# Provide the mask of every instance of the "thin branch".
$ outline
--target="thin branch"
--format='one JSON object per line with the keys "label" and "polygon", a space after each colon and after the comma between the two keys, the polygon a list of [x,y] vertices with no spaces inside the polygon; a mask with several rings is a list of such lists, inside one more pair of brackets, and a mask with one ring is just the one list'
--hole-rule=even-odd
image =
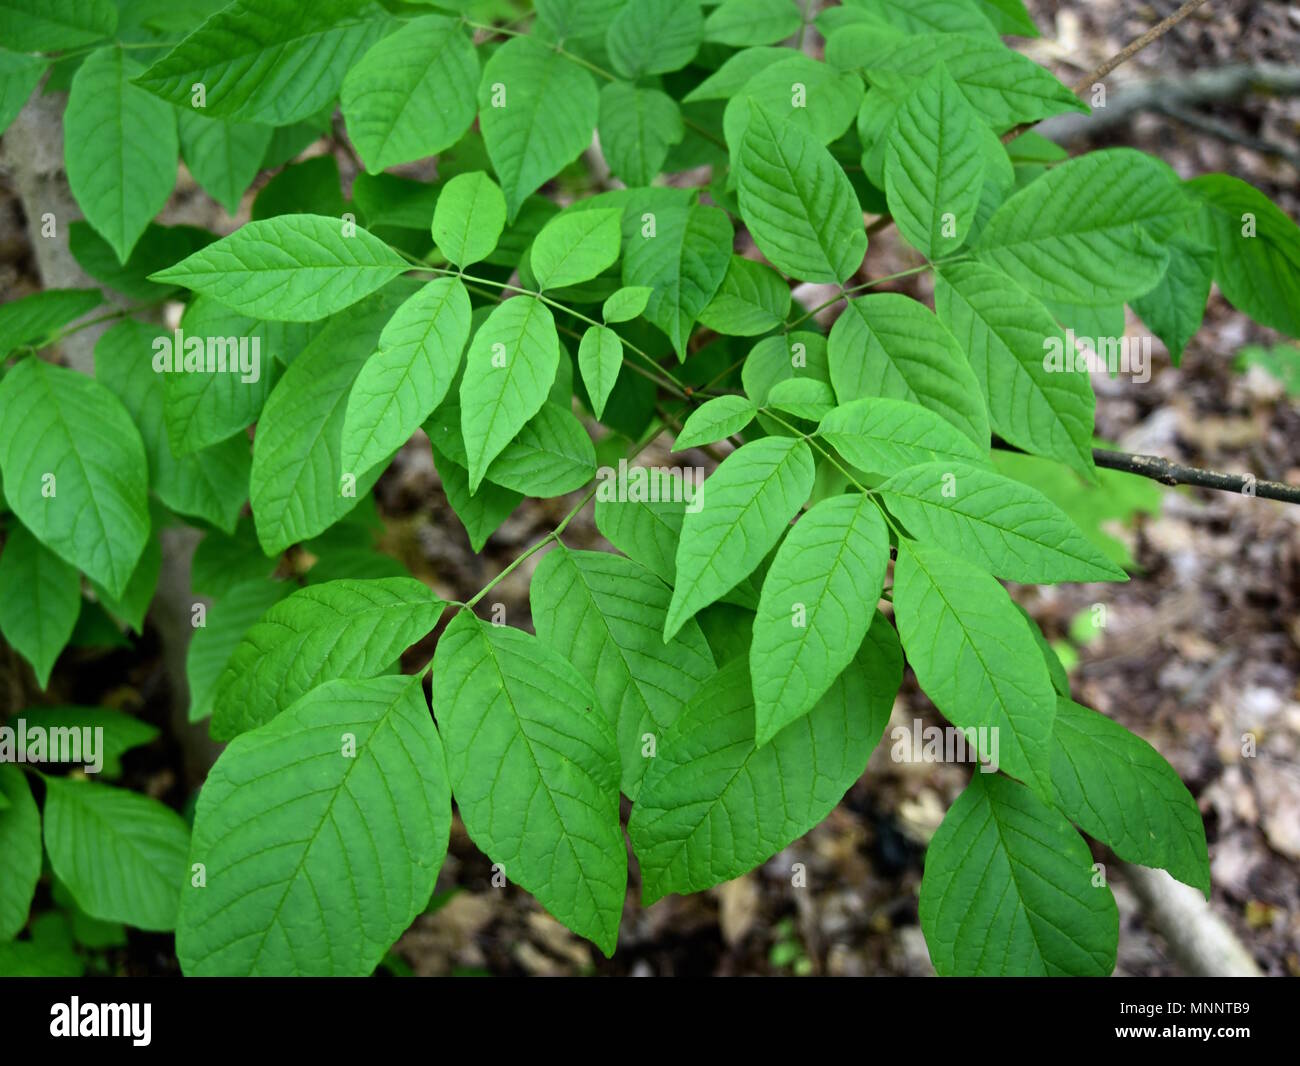
{"label": "thin branch", "polygon": [[1127,45],[1122,50],[1079,81],[1074,88],[1075,95],[1081,95],[1093,85],[1162,36],[1207,2],[1207,0],[1188,0],[1179,9]]}
{"label": "thin branch", "polygon": [[1300,487],[1278,482],[1258,480],[1251,475],[1228,474],[1181,465],[1160,457],[1125,453],[1094,447],[1093,456],[1097,466],[1126,472],[1154,480],[1167,485],[1187,485],[1272,499],[1300,505]]}
{"label": "thin branch", "polygon": [[[1082,95],[1094,84],[1166,33],[1207,2],[1207,0],[1188,0],[1179,9],[1138,37],[1079,81],[1074,88],[1075,95]],[[1037,124],[1035,120],[1019,124],[1002,135],[1001,140],[1005,144],[1013,140],[1026,130]]]}

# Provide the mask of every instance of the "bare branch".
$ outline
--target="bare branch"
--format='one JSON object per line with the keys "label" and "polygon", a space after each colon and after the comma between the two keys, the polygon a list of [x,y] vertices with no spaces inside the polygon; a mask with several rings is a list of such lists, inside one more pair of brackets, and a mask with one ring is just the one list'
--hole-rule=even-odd
{"label": "bare branch", "polygon": [[1300,487],[1278,482],[1258,480],[1251,475],[1228,474],[1181,465],[1160,457],[1145,455],[1139,455],[1094,448],[1093,457],[1097,466],[1131,473],[1169,485],[1186,485],[1245,494],[1300,505]]}

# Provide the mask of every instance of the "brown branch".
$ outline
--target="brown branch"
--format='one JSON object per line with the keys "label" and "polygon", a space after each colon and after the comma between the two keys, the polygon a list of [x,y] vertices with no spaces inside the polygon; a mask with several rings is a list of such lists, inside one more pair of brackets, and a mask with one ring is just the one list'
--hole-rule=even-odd
{"label": "brown branch", "polygon": [[[1172,14],[1135,39],[1113,56],[1083,78],[1074,87],[1075,95],[1081,95],[1100,79],[1110,73],[1170,30],[1207,2],[1207,0],[1188,0]],[[1002,143],[1007,144],[1037,122],[1026,122],[1016,126],[1001,136]]]}
{"label": "brown branch", "polygon": [[1300,505],[1300,487],[1279,482],[1257,480],[1251,475],[1228,474],[1181,465],[1160,457],[1145,455],[1137,455],[1098,448],[1093,448],[1093,457],[1097,466],[1129,473],[1151,479],[1167,485],[1187,485],[1272,499]]}

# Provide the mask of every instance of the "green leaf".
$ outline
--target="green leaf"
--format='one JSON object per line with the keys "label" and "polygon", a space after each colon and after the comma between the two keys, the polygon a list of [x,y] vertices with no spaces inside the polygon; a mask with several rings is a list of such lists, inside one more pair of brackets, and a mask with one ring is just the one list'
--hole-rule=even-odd
{"label": "green leaf", "polygon": [[1257,321],[1294,337],[1300,337],[1300,227],[1262,193],[1236,178],[1221,174],[1210,174],[1187,183],[1187,190],[1205,206],[1216,254],[1214,277],[1228,302]]}
{"label": "green leaf", "polygon": [[876,504],[864,494],[856,493],[823,499],[801,517],[779,547],[762,587],[749,657],[755,706],[755,742],[760,748],[773,740],[784,728],[812,710],[861,646],[880,596],[889,559],[889,534]]}
{"label": "green leaf", "polygon": [[432,235],[440,251],[452,262],[463,268],[490,255],[497,245],[506,221],[506,203],[500,188],[481,170],[456,175],[447,182],[438,197],[432,220]]}
{"label": "green leaf", "polygon": [[436,468],[449,503],[464,527],[474,553],[480,553],[489,537],[515,509],[523,499],[522,495],[487,481],[483,482],[476,493],[470,493],[467,470],[447,457],[435,447],[432,451]]}
{"label": "green leaf", "polygon": [[149,276],[152,280],[173,282],[211,296],[235,311],[255,317],[284,321],[313,322],[348,307],[409,269],[407,263],[383,242],[348,221],[317,215],[285,215],[248,223],[234,233],[193,254],[172,267]]}
{"label": "green leaf", "polygon": [[251,206],[252,221],[260,221],[280,216],[311,214],[341,219],[347,207],[343,198],[339,166],[333,155],[320,155],[286,166],[259,190]]}
{"label": "green leaf", "polygon": [[540,18],[554,33],[557,39],[572,37],[603,36],[614,17],[625,4],[627,0],[536,0],[534,5]]}
{"label": "green leaf", "polygon": [[429,901],[447,848],[451,819],[450,796],[442,746],[417,677],[393,676],[363,680],[334,680],[312,690],[268,724],[238,738],[224,751],[206,780],[197,805],[191,861],[206,866],[207,887],[185,886],[177,932],[177,954],[186,975],[367,976]]}
{"label": "green leaf", "polygon": [[21,525],[14,524],[10,530],[0,560],[0,631],[9,645],[31,664],[37,683],[42,690],[46,689],[53,666],[72,635],[81,607],[81,586],[77,570],[47,549]]}
{"label": "green leaf", "polygon": [[751,107],[740,145],[738,185],[741,213],[756,244],[770,262],[785,273],[805,281],[835,284],[845,282],[860,266],[868,246],[860,206],[848,178],[829,152],[796,124],[785,122],[758,106]]}
{"label": "green leaf", "polygon": [[190,878],[186,863],[190,833],[183,819],[171,809],[145,795],[73,778],[45,777],[44,838],[52,869],[87,915],[105,921],[117,921],[149,931],[162,932],[174,929],[182,884]]}
{"label": "green leaf", "polygon": [[85,960],[77,953],[71,931],[71,919],[63,913],[49,911],[35,917],[31,922],[30,939],[25,941],[0,942],[0,973],[8,977],[82,977],[85,971]]}
{"label": "green leaf", "polygon": [[530,266],[540,289],[557,289],[595,278],[618,260],[621,242],[621,210],[612,208],[562,213],[546,223],[535,238],[530,251]]}
{"label": "green leaf", "polygon": [[0,4],[0,37],[8,48],[18,52],[55,51],[86,45],[113,36],[117,28],[118,12],[111,0],[3,0]]}
{"label": "green leaf", "polygon": [[22,770],[15,766],[0,764],[0,795],[5,801],[0,808],[0,851],[5,857],[5,877],[0,880],[0,943],[13,939],[26,925],[42,865],[41,817]]}
{"label": "green leaf", "polygon": [[721,285],[711,301],[699,314],[699,323],[719,333],[734,336],[754,336],[781,327],[789,313],[791,302],[790,287],[779,274],[764,264],[733,254]]}
{"label": "green leaf", "polygon": [[968,356],[986,401],[993,430],[1007,442],[1026,451],[1058,459],[1087,478],[1095,479],[1091,448],[1095,401],[1089,377],[1071,368],[1049,369],[1045,361],[1055,345],[1063,351],[1065,337],[1046,308],[1003,274],[977,263],[959,263],[943,267],[936,278],[935,303],[940,320],[951,330]]}
{"label": "green leaf", "polygon": [[615,70],[624,77],[635,80],[646,75],[666,73],[682,68],[694,58],[703,39],[704,21],[699,0],[640,0],[625,5],[612,20],[606,33],[605,44]]}
{"label": "green leaf", "polygon": [[84,762],[102,777],[115,778],[122,774],[121,758],[126,752],[154,741],[160,735],[157,728],[135,717],[103,707],[60,706],[29,707],[21,713],[29,729],[40,727],[48,731],[58,729],[97,729],[102,731],[98,740],[94,759],[89,757],[89,748],[83,749],[87,754]]}
{"label": "green leaf", "polygon": [[1064,698],[1058,701],[1053,733],[1052,777],[1063,813],[1090,835],[1110,846],[1125,861],[1168,870],[1173,876],[1210,896],[1210,872],[1203,820],[1193,798],[1168,762],[1149,743],[1097,712]]}
{"label": "green leaf", "polygon": [[865,397],[880,396],[919,403],[943,416],[983,450],[989,443],[988,421],[975,376],[957,339],[923,304],[902,294],[880,293],[850,300],[833,326],[828,341],[829,377],[841,404]]}
{"label": "green leaf", "polygon": [[656,743],[672,725],[698,687],[714,673],[714,662],[703,634],[692,620],[666,645],[661,636],[671,591],[650,571],[634,561],[606,552],[572,551],[561,545],[543,560],[533,575],[530,592],[531,613],[538,637],[565,657],[583,676],[593,678],[597,705],[615,732],[622,770],[621,790],[634,800],[648,766],[647,743]]}
{"label": "green leaf", "polygon": [[1064,817],[1022,786],[1006,778],[977,773],[949,811],[928,847],[920,894],[920,920],[935,968],[941,976],[1108,976],[1114,968],[1119,914],[1108,886],[1094,884],[1090,850]]}
{"label": "green leaf", "polygon": [[624,286],[613,293],[605,301],[601,310],[606,323],[616,323],[632,320],[643,313],[654,290],[648,286]]}
{"label": "green leaf", "polygon": [[117,620],[124,623],[137,634],[143,633],[145,616],[156,591],[162,563],[161,545],[157,535],[153,534],[147,539],[143,552],[124,589],[120,595],[113,595],[99,583],[91,579],[90,585],[97,601]]}
{"label": "green leaf", "polygon": [[152,282],[146,279],[151,273],[169,266],[215,240],[214,234],[194,226],[163,226],[149,222],[126,263],[119,262],[115,250],[84,220],[75,220],[68,225],[69,248],[78,264],[94,279],[123,294],[137,300],[156,301],[177,292],[177,286]]}
{"label": "green leaf", "polygon": [[980,142],[987,129],[941,62],[900,107],[886,143],[884,178],[889,210],[904,237],[931,260],[954,251],[963,244],[974,220],[986,165]]}
{"label": "green leaf", "polygon": [[636,497],[630,490],[622,493],[610,491],[619,487],[613,478],[603,478],[598,490],[594,511],[595,522],[600,533],[619,550],[654,573],[668,585],[675,583],[677,550],[686,509],[694,493],[679,476],[668,475],[671,488],[651,499],[649,492]]}
{"label": "green leaf", "polygon": [[620,81],[611,81],[600,90],[598,129],[602,153],[613,174],[630,186],[648,186],[662,169],[670,148],[684,140],[685,128],[677,101],[657,89],[639,87]]}
{"label": "green leaf", "polygon": [[775,44],[799,32],[803,19],[800,9],[790,0],[725,0],[710,13],[704,24],[704,40],[738,47]]}
{"label": "green leaf", "polygon": [[802,439],[769,437],[746,444],[726,457],[702,488],[702,506],[687,511],[676,556],[676,583],[663,637],[669,639],[704,606],[717,600],[750,574],[787,528],[790,521],[811,493],[814,477],[813,455]]}
{"label": "green leaf", "polygon": [[756,406],[744,396],[724,395],[707,400],[688,417],[677,437],[673,450],[677,452],[722,440],[744,429],[753,419],[757,412]]}
{"label": "green leaf", "polygon": [[748,664],[742,659],[731,662],[699,689],[671,729],[661,737],[627,828],[643,874],[642,904],[648,905],[667,894],[699,891],[742,875],[772,857],[824,819],[861,775],[887,724],[902,672],[902,661],[893,627],[877,612],[860,649],[815,708],[759,748],[754,739],[754,705],[750,693]]}
{"label": "green leaf", "polygon": [[804,379],[830,383],[826,337],[818,333],[802,331],[793,331],[788,334],[769,337],[758,342],[745,359],[741,372],[745,392],[755,404],[761,406],[765,404],[773,387],[784,380]]}
{"label": "green leaf", "polygon": [[250,483],[250,500],[258,536],[265,554],[276,555],[293,543],[318,535],[355,507],[382,473],[381,465],[355,478],[355,484],[344,484],[341,441],[349,393],[365,361],[374,352],[383,328],[407,290],[377,294],[354,311],[329,322],[294,361],[268,398],[255,435]]}
{"label": "green leaf", "polygon": [[1056,698],[1048,671],[1027,624],[999,583],[984,571],[939,549],[908,541],[900,548],[894,574],[895,615],[903,645],[922,690],[955,726],[988,729],[992,741],[979,737],[979,754],[1029,784],[1042,798],[1054,798],[1050,777],[1050,742]]}
{"label": "green leaf", "polygon": [[365,361],[351,388],[342,430],[342,470],[361,475],[389,457],[406,441],[442,401],[457,374],[471,325],[471,308],[468,294],[459,278],[450,277],[432,280],[398,308],[381,333],[377,352]]}
{"label": "green leaf", "polygon": [[877,488],[889,508],[919,540],[936,542],[948,551],[1000,577],[1026,583],[1127,580],[1123,570],[1109,561],[1058,507],[1032,487],[988,470],[949,461],[938,461],[910,467]]}
{"label": "green leaf", "polygon": [[244,581],[223,592],[206,614],[203,625],[195,629],[187,650],[186,671],[190,699],[188,720],[195,723],[212,714],[214,696],[220,679],[244,635],[273,606],[292,592],[294,587],[291,583],[266,580],[264,574],[254,579]]}
{"label": "green leaf", "polygon": [[[182,316],[180,336],[173,335],[171,372],[164,374],[165,420],[169,444],[177,456],[193,453],[237,435],[260,416],[266,401],[281,374],[281,367],[288,364],[322,327],[315,324],[268,322],[238,314],[212,298],[199,295],[190,302]],[[203,362],[200,367],[195,353],[189,371],[175,361],[188,337],[205,339]],[[230,369],[238,360],[240,344],[246,340],[247,365],[253,367],[256,354],[257,381],[244,381],[253,374]],[[207,349],[213,353],[213,370],[208,370]],[[227,354],[227,369],[221,370],[220,355]]]}
{"label": "green leaf", "polygon": [[1032,123],[1055,114],[1071,111],[1087,113],[1088,108],[1048,70],[992,37],[963,33],[930,32],[884,40],[861,60],[865,75],[872,84],[892,76],[906,80],[920,80],[941,60],[972,106],[989,126],[1000,131],[1020,123]]}
{"label": "green leaf", "polygon": [[1001,35],[1018,35],[1032,37],[1040,36],[1032,17],[1026,9],[1022,0],[976,0],[977,5]]}
{"label": "green leaf", "polygon": [[199,110],[181,107],[178,116],[180,152],[195,179],[231,216],[237,212],[242,198],[260,169],[262,159],[271,141],[272,129],[267,126],[231,122],[207,117]]}
{"label": "green leaf", "polygon": [[626,852],[619,820],[619,756],[614,730],[597,709],[591,687],[568,661],[535,637],[512,628],[484,624],[465,609],[454,618],[439,640],[432,667],[433,700],[447,755],[448,771],[460,815],[472,840],[508,878],[531,893],[565,926],[594,942],[608,957],[616,945],[626,886]]}
{"label": "green leaf", "polygon": [[1192,205],[1167,164],[1133,149],[1117,148],[1088,153],[1055,167],[1002,203],[982,231],[975,249],[980,258],[1007,274],[1030,293],[1043,299],[1094,305],[1123,302],[1143,294],[1159,282],[1170,257],[1163,244],[1184,225]]}
{"label": "green leaf", "polygon": [[488,467],[486,481],[537,498],[556,496],[582,488],[596,473],[595,449],[581,422],[566,408],[548,401],[520,430]]}
{"label": "green leaf", "polygon": [[40,348],[62,327],[99,306],[103,301],[103,294],[97,289],[47,289],[0,306],[0,359],[20,347],[29,346]]}
{"label": "green leaf", "polygon": [[493,54],[485,65],[478,92],[480,129],[507,203],[509,221],[514,221],[527,197],[587,149],[598,117],[599,93],[589,73],[552,48],[529,36],[512,37]]}
{"label": "green leaf", "polygon": [[[387,225],[421,231],[428,231],[441,188],[433,183],[412,180],[385,173],[371,175],[363,172],[354,179],[352,190],[353,199],[368,226]],[[502,200],[501,216],[504,221],[504,204]]]}
{"label": "green leaf", "polygon": [[175,184],[178,147],[175,115],[169,107],[129,82],[142,67],[117,48],[104,48],[89,55],[72,80],[65,116],[65,163],[69,187],[89,222],[113,248],[120,262],[124,263],[151,219],[162,210]]}
{"label": "green leaf", "polygon": [[466,446],[471,491],[476,491],[491,463],[545,403],[559,364],[559,342],[553,317],[547,306],[533,296],[517,296],[496,306],[474,335],[466,359],[466,367],[459,391],[463,438]]}
{"label": "green leaf", "polygon": [[618,334],[605,326],[591,326],[584,333],[579,346],[578,360],[583,382],[591,399],[593,412],[599,420],[602,415],[610,394],[615,387],[623,360],[623,348]]}
{"label": "green leaf", "polygon": [[21,111],[50,64],[50,60],[37,56],[31,56],[0,49],[0,135],[4,132]]}
{"label": "green leaf", "polygon": [[1204,315],[1215,270],[1216,256],[1214,249],[1186,235],[1178,234],[1168,244],[1169,264],[1162,279],[1152,290],[1130,301],[1132,308],[1162,341],[1169,351],[1173,365],[1178,366],[1187,344],[1199,329]]}
{"label": "green leaf", "polygon": [[122,594],[149,537],[150,525],[147,503],[147,465],[142,440],[124,407],[106,387],[78,373],[28,357],[0,380],[0,468],[6,501],[20,520],[46,547],[105,586],[114,597]]}
{"label": "green leaf", "polygon": [[792,53],[788,48],[772,47],[752,47],[732,54],[708,77],[682,98],[684,103],[693,103],[710,100],[727,100],[738,94],[756,75],[768,67],[791,58]]}
{"label": "green leaf", "polygon": [[739,149],[753,110],[760,109],[781,124],[795,126],[824,146],[836,141],[851,127],[862,101],[863,85],[859,74],[841,71],[801,53],[785,50],[781,60],[758,70],[726,106],[723,118],[724,137],[731,150],[731,161],[734,169],[739,161]]}
{"label": "green leaf", "polygon": [[878,397],[850,401],[827,413],[821,422],[816,434],[829,443],[854,467],[870,473],[887,475],[904,468],[931,461],[954,459],[978,463],[989,461],[987,453],[940,415],[915,403]]}
{"label": "green leaf", "polygon": [[204,108],[209,116],[284,127],[317,114],[337,96],[346,72],[392,24],[383,10],[366,0],[317,0],[309,5],[290,0],[235,0],[204,21],[169,52],[136,78],[136,84],[180,107],[194,107],[194,84],[204,85]]}
{"label": "green leaf", "polygon": [[[127,319],[103,334],[95,346],[96,378],[118,396],[140,431],[148,462],[150,484],[157,496],[171,511],[200,518],[227,532],[233,532],[249,490],[251,451],[247,438],[236,435],[214,445],[179,456],[172,451],[165,422],[166,394],[165,376],[154,371],[150,358],[158,328]],[[239,374],[225,371],[226,376],[239,380]]]}
{"label": "green leaf", "polygon": [[829,384],[812,378],[789,378],[773,385],[768,395],[766,406],[793,415],[797,418],[818,422],[835,407],[835,398],[833,390]]}
{"label": "green leaf", "polygon": [[233,536],[211,531],[206,533],[196,546],[191,568],[191,589],[198,596],[221,598],[233,587],[246,581],[268,577],[276,567],[278,560],[264,556],[257,541],[251,515],[240,518]]}
{"label": "green leaf", "polygon": [[733,233],[730,221],[722,209],[697,205],[686,207],[667,207],[651,214],[651,221],[630,238],[624,254],[622,282],[627,286],[648,286],[653,290],[643,316],[667,335],[682,362],[694,322],[719,289],[730,261]]}
{"label": "green leaf", "polygon": [[458,21],[439,15],[426,15],[405,23],[393,33],[377,41],[347,73],[341,88],[341,102],[349,134],[371,173],[436,154],[458,142],[473,122],[477,112],[475,93],[480,76],[475,48]]}
{"label": "green leaf", "polygon": [[271,607],[257,624],[248,629],[230,658],[216,686],[213,701],[212,734],[215,739],[228,739],[269,722],[288,705],[322,682],[336,678],[369,678],[381,673],[398,660],[403,651],[433,630],[445,603],[412,577],[368,580],[340,580],[305,586]]}

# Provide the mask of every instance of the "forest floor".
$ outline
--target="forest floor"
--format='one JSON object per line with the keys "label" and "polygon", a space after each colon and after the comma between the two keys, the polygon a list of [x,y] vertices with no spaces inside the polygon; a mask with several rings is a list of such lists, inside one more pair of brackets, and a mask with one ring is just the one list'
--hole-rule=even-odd
{"label": "forest floor", "polygon": [[[1300,508],[1227,493],[1158,489],[1155,512],[1107,526],[1139,564],[1130,583],[1012,589],[1069,660],[1074,697],[1150,740],[1185,780],[1205,818],[1211,860],[1214,910],[1234,929],[1265,973],[1300,976]],[[970,775],[965,766],[891,761],[888,729],[864,775],[825,822],[753,873],[706,893],[640,907],[635,862],[617,956],[607,961],[514,887],[493,888],[490,868],[457,821],[432,907],[397,944],[388,969],[421,974],[927,974],[932,972],[916,914],[925,843]],[[1150,382],[1095,375],[1098,435],[1125,449],[1258,478],[1300,482],[1300,397],[1262,370],[1234,371],[1236,354],[1249,345],[1276,346],[1281,338],[1234,311],[1215,290],[1202,328],[1176,368],[1157,339]],[[378,487],[388,549],[442,594],[463,600],[554,526],[579,497],[525,503],[475,556],[447,503],[423,439],[405,448]],[[1205,108],[1252,140],[1277,146],[1276,154],[1210,136],[1160,115],[1143,113],[1070,150],[1128,144],[1161,156],[1184,177],[1220,170],[1250,181],[1300,219],[1300,171],[1283,157],[1300,158],[1300,98],[1253,98]],[[1108,87],[1233,63],[1289,62],[1300,58],[1300,8],[1285,3],[1215,0],[1108,80]],[[1045,38],[1022,46],[1070,84],[1178,5],[1117,0],[1029,0]],[[74,653],[62,659],[51,696],[62,702],[111,702],[163,723],[170,712],[156,634],[146,632],[134,648],[91,660]],[[1181,973],[1162,937],[1149,929],[1120,870],[1112,879],[1121,919],[1118,975]],[[36,285],[16,206],[0,175],[0,289],[20,292]],[[178,753],[159,745],[126,760],[132,781],[181,804]],[[135,934],[110,962],[129,972],[175,972],[168,938]],[[888,230],[873,238],[865,267],[874,277],[904,269],[918,261]],[[512,624],[528,626],[528,584],[538,554],[495,588]],[[190,184],[179,192],[166,220],[235,227]],[[892,726],[941,722],[908,673],[894,709]],[[575,547],[605,547],[586,509],[568,528],[565,541]],[[642,457],[648,463],[670,463],[665,437]],[[794,863],[806,868],[806,885],[791,884]],[[1130,311],[1129,336],[1149,332]],[[925,282],[900,289],[928,299]],[[1245,736],[1254,737],[1255,755],[1242,755]],[[1089,626],[1101,604],[1106,625]]]}

